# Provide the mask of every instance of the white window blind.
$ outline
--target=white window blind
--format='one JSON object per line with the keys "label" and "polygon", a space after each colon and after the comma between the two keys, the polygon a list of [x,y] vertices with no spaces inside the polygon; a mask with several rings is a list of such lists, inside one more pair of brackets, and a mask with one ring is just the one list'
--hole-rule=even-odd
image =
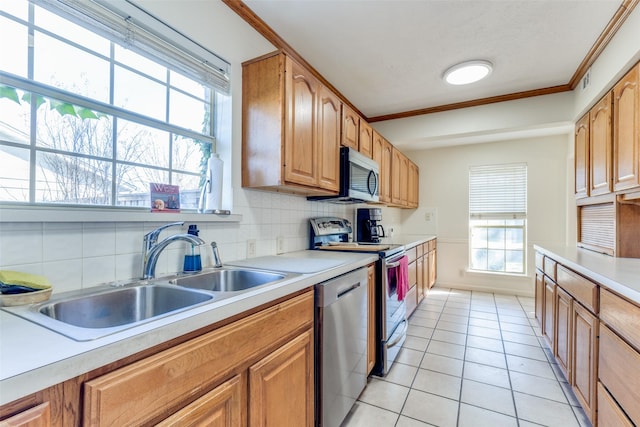
{"label": "white window blind", "polygon": [[211,87],[225,94],[229,94],[230,88],[229,72],[230,64],[226,61],[169,26],[158,20],[139,7],[126,0],[96,0],[92,1],[66,0],[33,0],[33,2],[56,13],[63,15],[109,39],[120,40],[123,46]]}
{"label": "white window blind", "polygon": [[505,165],[472,166],[469,171],[469,207],[470,219],[526,219],[527,205],[527,164],[507,164]]}

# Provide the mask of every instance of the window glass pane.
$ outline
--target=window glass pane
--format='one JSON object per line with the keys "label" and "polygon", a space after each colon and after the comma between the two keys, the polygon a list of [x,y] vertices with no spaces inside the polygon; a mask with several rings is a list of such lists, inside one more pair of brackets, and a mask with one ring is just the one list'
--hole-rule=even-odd
{"label": "window glass pane", "polygon": [[209,98],[209,90],[199,83],[175,71],[170,71],[170,80],[171,86],[180,89],[185,92],[203,101]]}
{"label": "window glass pane", "polygon": [[[2,40],[2,50],[0,64],[0,70],[24,77],[27,77],[28,67],[27,59],[28,57],[28,34],[27,27],[0,16],[0,40]],[[9,2],[5,0],[3,4]],[[10,43],[6,42],[10,39]]]}
{"label": "window glass pane", "polygon": [[180,186],[180,199],[181,209],[197,209],[198,205],[199,195],[200,176],[189,175],[185,174],[175,173],[172,176],[172,184]]}
{"label": "window glass pane", "polygon": [[139,72],[145,74],[161,81],[166,81],[167,77],[167,71],[166,67],[162,66],[131,50],[125,48],[117,44],[114,45],[115,60],[134,69]]}
{"label": "window glass pane", "polygon": [[494,249],[503,249],[505,246],[505,230],[502,228],[488,228],[488,247]]}
{"label": "window glass pane", "polygon": [[483,227],[472,227],[472,248],[486,248],[488,244],[487,237],[487,229]]}
{"label": "window glass pane", "polygon": [[0,9],[7,12],[11,15],[18,17],[26,21],[28,18],[28,1],[24,0],[0,0]]}
{"label": "window glass pane", "polygon": [[175,90],[171,90],[170,95],[170,123],[184,128],[205,134],[209,134],[209,122],[208,124],[209,113],[208,104],[204,102],[191,97]]}
{"label": "window glass pane", "polygon": [[490,271],[505,271],[505,258],[504,251],[498,250],[488,250],[487,257],[487,269]]}
{"label": "window glass pane", "polygon": [[110,42],[106,39],[72,22],[52,13],[45,9],[37,7],[34,12],[35,18],[35,25],[47,30],[54,34],[67,39],[104,56],[110,56]]}
{"label": "window glass pane", "polygon": [[523,273],[523,251],[518,251],[508,250],[505,252],[506,258],[505,271],[508,272]]}
{"label": "window glass pane", "polygon": [[[88,110],[55,100],[48,100],[47,104],[39,107],[37,118],[37,145],[66,152],[77,153],[106,158],[112,158],[112,122],[111,117]],[[86,114],[91,115],[95,118],[81,117]]]}
{"label": "window glass pane", "polygon": [[[170,134],[167,132],[129,121],[120,118],[118,122],[117,143],[117,160],[155,166],[165,168],[169,168],[169,146]],[[153,182],[166,182],[164,181],[150,181]]]}
{"label": "window glass pane", "polygon": [[36,202],[85,204],[94,205],[109,205],[111,201],[111,189],[112,175],[110,162],[67,155],[47,153],[36,153],[37,166],[36,171]]}
{"label": "window glass pane", "polygon": [[116,183],[117,205],[124,206],[142,206],[150,208],[150,183],[169,183],[169,176],[167,172],[161,170],[137,166],[125,165],[121,164],[117,166],[117,179]]}
{"label": "window glass pane", "polygon": [[480,270],[487,270],[487,249],[473,249],[471,252],[471,269]]}
{"label": "window glass pane", "polygon": [[[30,140],[29,136],[30,122],[30,104],[24,100],[25,98],[25,92],[18,90],[14,88],[0,85],[0,141],[7,141],[15,143],[29,144]],[[29,94],[26,98],[27,100],[31,97]]]}
{"label": "window glass pane", "polygon": [[0,164],[4,165],[0,169],[0,201],[25,202],[29,201],[29,178],[30,156],[29,150],[15,147],[4,146],[0,146]]}
{"label": "window glass pane", "polygon": [[173,146],[173,169],[204,174],[206,167],[206,159],[210,158],[211,148],[211,144],[207,142],[175,135]]}
{"label": "window glass pane", "polygon": [[153,118],[164,121],[166,120],[166,86],[160,84],[145,77],[130,71],[121,67],[116,67],[115,71],[114,96],[114,104],[119,107]]}
{"label": "window glass pane", "polygon": [[36,32],[34,47],[34,72],[35,80],[84,96],[104,102],[109,102],[109,65],[107,61],[38,32]]}
{"label": "window glass pane", "polygon": [[523,228],[507,228],[506,231],[506,247],[509,249],[518,249],[523,250]]}

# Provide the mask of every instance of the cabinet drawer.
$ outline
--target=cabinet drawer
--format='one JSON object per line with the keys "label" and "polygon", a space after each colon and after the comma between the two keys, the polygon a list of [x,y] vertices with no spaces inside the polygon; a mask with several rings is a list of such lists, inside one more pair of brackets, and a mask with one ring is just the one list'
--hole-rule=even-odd
{"label": "cabinet drawer", "polygon": [[435,239],[428,241],[428,251],[432,251],[436,249],[436,246],[437,240]]}
{"label": "cabinet drawer", "polygon": [[240,366],[257,360],[282,342],[283,337],[290,336],[294,331],[313,326],[313,291],[304,294],[269,308],[147,358],[84,383],[84,425],[139,425],[157,421],[177,411],[187,403],[200,396],[240,369]]}
{"label": "cabinet drawer", "polygon": [[640,328],[637,326],[640,325],[640,307],[633,304],[603,288],[601,291],[600,314],[600,319],[636,348],[640,352]]}
{"label": "cabinet drawer", "polygon": [[543,265],[544,260],[544,256],[542,253],[538,252],[536,252],[535,255],[535,264],[536,268],[542,271],[544,271],[544,263]]}
{"label": "cabinet drawer", "polygon": [[633,425],[619,407],[615,401],[600,382],[598,382],[597,389],[597,396],[598,410],[597,423],[598,427],[633,427]]}
{"label": "cabinet drawer", "polygon": [[424,245],[422,244],[420,244],[416,246],[416,258],[419,258],[423,256],[424,254]]}
{"label": "cabinet drawer", "polygon": [[416,261],[412,262],[408,265],[408,284],[409,288],[417,284],[417,262]]}
{"label": "cabinet drawer", "polygon": [[408,262],[410,263],[416,260],[417,255],[417,251],[416,247],[414,247],[405,251],[408,258]]}
{"label": "cabinet drawer", "polygon": [[555,281],[557,276],[556,277],[557,262],[550,258],[545,256],[544,258],[543,267],[544,273]]}
{"label": "cabinet drawer", "polygon": [[408,292],[405,297],[406,309],[407,317],[409,317],[417,307],[417,286],[412,286]]}
{"label": "cabinet drawer", "polygon": [[557,284],[574,297],[578,301],[588,309],[594,313],[598,313],[598,287],[596,284],[561,265],[557,267]]}
{"label": "cabinet drawer", "polygon": [[640,390],[640,354],[621,339],[605,326],[601,324],[600,333],[599,374],[600,380],[635,425],[640,424]]}

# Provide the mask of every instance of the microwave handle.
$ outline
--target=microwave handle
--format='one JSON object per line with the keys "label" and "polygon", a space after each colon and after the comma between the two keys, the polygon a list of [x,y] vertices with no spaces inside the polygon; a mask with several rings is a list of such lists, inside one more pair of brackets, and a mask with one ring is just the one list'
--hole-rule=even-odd
{"label": "microwave handle", "polygon": [[[374,170],[370,170],[368,175],[367,182],[367,187],[370,195],[374,195],[378,187],[378,180],[376,174]],[[371,188],[372,180],[373,182],[373,188]]]}

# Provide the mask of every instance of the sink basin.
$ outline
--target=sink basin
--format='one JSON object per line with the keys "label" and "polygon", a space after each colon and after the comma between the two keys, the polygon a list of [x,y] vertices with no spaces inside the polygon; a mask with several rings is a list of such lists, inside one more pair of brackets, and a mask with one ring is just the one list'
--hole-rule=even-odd
{"label": "sink basin", "polygon": [[136,323],[210,300],[214,297],[208,294],[193,292],[180,288],[170,286],[148,285],[128,288],[121,288],[108,292],[68,299],[56,302],[46,303],[39,308],[39,312],[55,320],[75,326],[85,328],[107,328]]}
{"label": "sink basin", "polygon": [[86,341],[104,337],[145,323],[185,312],[189,309],[212,302],[215,298],[214,294],[196,290],[178,287],[165,282],[161,284],[134,284],[118,288],[104,286],[99,288],[80,291],[72,291],[46,302],[29,306],[9,307],[9,311],[17,315],[77,341]]}
{"label": "sink basin", "polygon": [[274,282],[285,278],[287,275],[278,273],[244,269],[220,269],[192,276],[181,277],[171,281],[179,286],[194,289],[198,289],[217,292],[237,292],[244,291],[259,286]]}

